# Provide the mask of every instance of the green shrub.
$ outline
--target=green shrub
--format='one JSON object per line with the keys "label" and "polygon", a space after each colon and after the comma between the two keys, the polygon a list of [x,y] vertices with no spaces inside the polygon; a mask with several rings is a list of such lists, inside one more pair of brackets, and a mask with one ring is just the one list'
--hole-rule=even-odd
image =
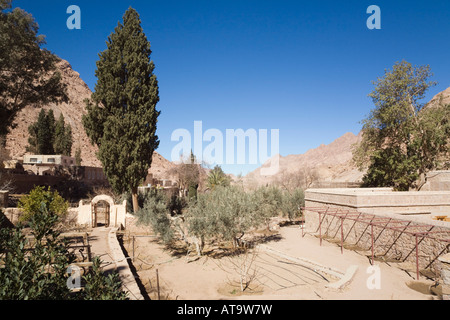
{"label": "green shrub", "polygon": [[170,243],[173,239],[174,234],[171,225],[170,212],[168,206],[168,200],[164,192],[156,189],[155,190],[151,189],[146,195],[144,203],[143,208],[139,209],[135,214],[138,218],[138,223],[144,225],[152,227],[153,231],[160,236],[162,240],[166,243]]}
{"label": "green shrub", "polygon": [[[94,260],[94,267],[84,278],[86,285],[84,289],[79,292],[71,292],[67,285],[69,277],[67,272],[69,265],[75,262],[75,255],[69,251],[68,242],[60,238],[60,232],[55,230],[55,226],[58,221],[59,217],[47,210],[43,204],[40,212],[31,216],[29,223],[33,237],[32,242],[24,234],[23,226],[0,229],[0,260],[3,265],[0,269],[0,300],[74,300],[125,299],[126,295],[121,291],[121,282],[116,275],[105,276],[101,271],[99,259]],[[0,216],[0,220],[5,218]]]}
{"label": "green shrub", "polygon": [[176,193],[172,194],[168,202],[168,209],[171,215],[174,216],[181,215],[183,214],[183,210],[188,206],[188,202],[187,201],[184,197],[179,197]]}
{"label": "green shrub", "polygon": [[218,186],[210,192],[205,194],[199,194],[196,202],[191,203],[187,212],[186,217],[188,225],[189,233],[203,240],[215,238],[220,241],[232,241],[235,246],[238,241],[248,230],[261,224],[262,220],[261,215],[257,214],[254,198],[249,194],[237,187],[224,187]]}
{"label": "green shrub", "polygon": [[282,196],[281,207],[281,211],[283,216],[288,218],[292,221],[300,216],[300,208],[304,206],[304,193],[302,189],[295,189],[291,192],[287,191],[284,191]]}
{"label": "green shrub", "polygon": [[117,272],[114,272],[107,275],[104,274],[101,267],[101,260],[97,257],[95,257],[93,263],[93,267],[88,274],[83,277],[86,283],[84,289],[81,293],[81,298],[84,300],[128,300],[127,292],[122,291],[122,285]]}
{"label": "green shrub", "polygon": [[22,209],[23,213],[19,219],[20,222],[29,222],[34,215],[42,213],[44,209],[45,210],[60,217],[64,216],[67,212],[69,206],[68,202],[61,197],[57,191],[51,191],[49,187],[46,191],[44,187],[37,186],[29,194],[24,196],[19,200],[18,207]]}
{"label": "green shrub", "polygon": [[272,186],[266,187],[261,187],[255,190],[252,194],[253,199],[255,208],[254,209],[260,217],[266,224],[268,226],[270,219],[279,215],[280,213],[283,200],[283,194],[279,188]]}

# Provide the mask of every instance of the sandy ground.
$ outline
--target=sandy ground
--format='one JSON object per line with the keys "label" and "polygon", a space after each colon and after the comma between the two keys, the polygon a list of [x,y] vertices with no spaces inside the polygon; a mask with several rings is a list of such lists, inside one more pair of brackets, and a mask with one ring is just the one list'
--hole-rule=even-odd
{"label": "sandy ground", "polygon": [[[192,253],[187,255],[184,247],[168,249],[154,237],[145,237],[150,234],[148,228],[135,226],[135,221],[129,220],[123,239],[123,245],[129,256],[133,253],[132,235],[136,236],[134,242],[134,259],[133,263],[142,285],[151,299],[158,299],[157,287],[159,282],[159,298],[167,300],[218,300],[222,299],[281,300],[305,299],[310,300],[422,300],[439,299],[439,296],[430,293],[429,288],[435,282],[424,278],[415,282],[415,273],[401,270],[396,263],[375,262],[379,272],[372,268],[366,255],[345,249],[342,255],[338,244],[324,241],[321,247],[318,237],[307,234],[302,238],[302,231],[298,225],[282,227],[264,245],[288,256],[302,258],[339,271],[344,274],[351,266],[357,266],[357,271],[347,285],[339,289],[326,288],[326,285],[338,281],[335,277],[305,267],[292,260],[288,260],[261,249],[251,251],[247,254],[235,256],[224,255],[222,251],[205,248],[207,255],[198,258]],[[242,274],[246,274],[250,286],[242,293],[238,274],[245,268],[249,271]]]}

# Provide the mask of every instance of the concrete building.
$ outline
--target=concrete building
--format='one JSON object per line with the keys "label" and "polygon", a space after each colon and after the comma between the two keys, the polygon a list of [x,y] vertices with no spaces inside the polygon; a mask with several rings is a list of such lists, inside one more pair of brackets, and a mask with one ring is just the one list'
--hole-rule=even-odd
{"label": "concrete building", "polygon": [[25,155],[23,160],[23,164],[26,165],[58,165],[66,167],[75,165],[75,158],[67,156],[61,155]]}
{"label": "concrete building", "polygon": [[23,159],[23,167],[25,171],[31,172],[36,175],[51,175],[51,170],[55,168],[68,168],[75,165],[75,158],[67,156],[61,155],[25,155]]}

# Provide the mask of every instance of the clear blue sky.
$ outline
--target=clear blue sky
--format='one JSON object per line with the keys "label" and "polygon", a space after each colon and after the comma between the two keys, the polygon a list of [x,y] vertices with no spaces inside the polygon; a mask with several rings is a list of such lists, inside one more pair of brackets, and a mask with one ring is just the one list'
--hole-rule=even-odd
{"label": "clear blue sky", "polygon": [[[361,128],[360,121],[368,114],[373,105],[367,96],[373,89],[372,81],[383,75],[384,71],[403,59],[415,65],[429,64],[439,85],[429,91],[429,98],[450,86],[450,1],[372,1],[359,0],[327,1],[201,0],[120,1],[50,0],[15,0],[12,5],[22,8],[34,16],[47,40],[47,48],[70,63],[93,91],[96,82],[95,73],[98,53],[106,48],[105,42],[128,7],[132,6],[139,12],[144,30],[151,44],[160,90],[158,134],[161,142],[158,151],[169,160],[176,142],[171,141],[171,133],[180,127],[193,132],[194,121],[203,121],[203,130],[217,128],[225,135],[225,129],[280,129],[280,155],[299,154],[323,144],[328,144],[348,131],[358,134]],[[81,7],[81,30],[70,30],[66,27],[67,7],[72,4]],[[368,7],[373,4],[381,7],[381,30],[369,30],[366,25]],[[225,171],[236,174],[254,169],[258,165],[222,165]]]}

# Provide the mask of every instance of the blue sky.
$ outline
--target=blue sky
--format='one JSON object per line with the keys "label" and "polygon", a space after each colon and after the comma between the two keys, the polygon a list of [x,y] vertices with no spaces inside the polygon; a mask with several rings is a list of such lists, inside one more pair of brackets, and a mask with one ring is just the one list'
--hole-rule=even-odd
{"label": "blue sky", "polygon": [[[323,144],[328,144],[347,132],[359,133],[361,127],[360,122],[374,106],[367,96],[373,89],[372,81],[380,77],[398,61],[405,60],[415,65],[430,65],[438,85],[429,91],[428,99],[450,86],[450,1],[386,1],[372,0],[318,1],[210,0],[119,1],[51,0],[17,0],[12,3],[32,14],[40,25],[40,33],[46,35],[48,49],[69,62],[93,91],[96,83],[95,72],[98,53],[106,49],[105,42],[128,7],[132,6],[139,12],[144,30],[151,44],[160,90],[158,133],[161,143],[157,151],[170,161],[172,149],[179,143],[170,139],[175,129],[183,128],[193,132],[195,121],[202,121],[204,131],[214,128],[224,133],[226,129],[279,129],[279,150],[281,155],[299,154]],[[69,16],[66,12],[68,5],[78,5],[81,10],[81,30],[70,30],[65,26]],[[378,5],[381,10],[381,30],[369,30],[365,23],[370,16],[366,11],[370,5]],[[221,165],[226,172],[237,174],[255,169],[259,165]]]}

